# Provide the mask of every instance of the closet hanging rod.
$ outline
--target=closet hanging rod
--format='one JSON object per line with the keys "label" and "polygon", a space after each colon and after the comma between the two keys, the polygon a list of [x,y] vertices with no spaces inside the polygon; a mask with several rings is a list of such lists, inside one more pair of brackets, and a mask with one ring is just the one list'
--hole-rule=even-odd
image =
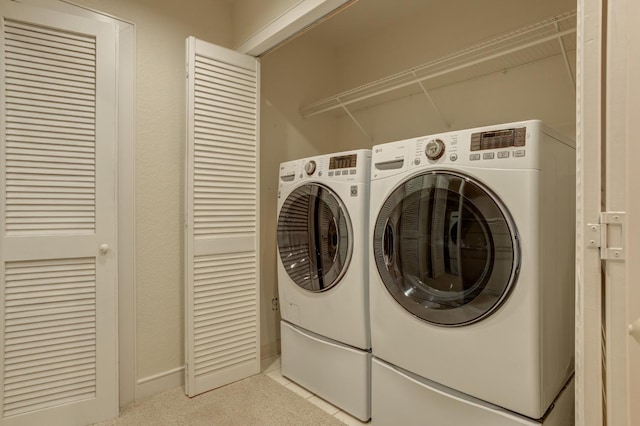
{"label": "closet hanging rod", "polygon": [[[419,84],[424,81],[473,67],[500,58],[508,60],[509,54],[513,56],[508,66],[500,68],[511,68],[559,54],[557,41],[576,32],[576,11],[571,11],[543,21],[480,43],[452,54],[366,84],[300,107],[300,113],[305,118],[342,108],[348,105],[394,91],[413,84]],[[528,49],[532,50],[533,59],[521,57],[527,55],[515,55]],[[465,80],[485,74],[487,72],[480,72],[464,79]],[[543,44],[553,42],[553,47],[544,48]],[[540,48],[533,53],[535,47]]]}

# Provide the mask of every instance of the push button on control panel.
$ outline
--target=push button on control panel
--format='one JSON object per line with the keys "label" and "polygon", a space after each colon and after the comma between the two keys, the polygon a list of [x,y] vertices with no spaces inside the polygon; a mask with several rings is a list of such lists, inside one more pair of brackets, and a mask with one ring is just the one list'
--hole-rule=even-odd
{"label": "push button on control panel", "polygon": [[514,157],[524,157],[525,155],[525,151],[523,148],[522,150],[518,150],[514,151]]}
{"label": "push button on control panel", "polygon": [[471,161],[475,161],[480,160],[480,154],[470,154],[469,158]]}
{"label": "push button on control panel", "polygon": [[483,159],[493,159],[495,155],[493,152],[488,152],[490,153],[484,153],[483,155]]}
{"label": "push button on control panel", "polygon": [[509,151],[500,151],[497,156],[499,157],[497,158],[509,158],[510,154]]}

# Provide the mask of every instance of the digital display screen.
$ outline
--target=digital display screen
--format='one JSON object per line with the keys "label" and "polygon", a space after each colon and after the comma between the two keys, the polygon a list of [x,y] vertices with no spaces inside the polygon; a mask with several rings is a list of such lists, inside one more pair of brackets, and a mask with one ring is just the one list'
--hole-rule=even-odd
{"label": "digital display screen", "polygon": [[350,168],[356,167],[357,159],[357,154],[351,154],[349,155],[339,156],[335,156],[330,158],[329,166],[329,170],[339,169]]}
{"label": "digital display screen", "polygon": [[514,147],[521,147],[525,146],[526,132],[526,127],[521,128],[511,129],[504,129],[492,131],[474,133],[471,137],[471,143],[470,150],[474,151],[492,149],[500,149]]}

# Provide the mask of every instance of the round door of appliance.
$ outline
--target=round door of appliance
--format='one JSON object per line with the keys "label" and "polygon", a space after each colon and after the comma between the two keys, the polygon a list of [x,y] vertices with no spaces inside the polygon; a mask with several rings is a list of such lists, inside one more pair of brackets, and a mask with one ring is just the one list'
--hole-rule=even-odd
{"label": "round door of appliance", "polygon": [[321,184],[309,183],[297,188],[286,198],[279,212],[277,228],[277,239],[279,255],[286,272],[293,282],[302,289],[312,292],[320,292],[328,290],[337,285],[347,270],[351,257],[353,243],[351,222],[346,209],[339,197],[329,188]]}
{"label": "round door of appliance", "polygon": [[516,282],[520,264],[519,241],[515,224],[498,198],[480,182],[459,173],[446,171],[430,171],[415,176],[405,181],[392,192],[381,208],[375,224],[373,239],[374,258],[380,276],[387,290],[402,307],[415,316],[427,322],[442,326],[461,326],[479,321],[493,313],[505,299]]}

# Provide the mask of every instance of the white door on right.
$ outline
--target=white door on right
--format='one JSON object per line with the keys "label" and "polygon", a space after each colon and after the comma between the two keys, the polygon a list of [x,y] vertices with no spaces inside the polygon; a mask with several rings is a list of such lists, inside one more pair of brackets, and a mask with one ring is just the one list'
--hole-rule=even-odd
{"label": "white door on right", "polygon": [[636,165],[640,155],[640,141],[638,135],[638,119],[640,115],[640,38],[640,3],[634,0],[622,0],[608,3],[607,21],[606,122],[604,202],[606,212],[620,212],[621,224],[615,224],[615,213],[610,216],[614,223],[607,225],[606,241],[601,244],[611,248],[621,248],[620,253],[612,252],[614,259],[605,261],[606,317],[606,381],[605,385],[607,425],[632,426],[640,424],[640,359],[640,243],[637,238],[640,234],[640,198],[637,187],[640,180],[640,168]]}

